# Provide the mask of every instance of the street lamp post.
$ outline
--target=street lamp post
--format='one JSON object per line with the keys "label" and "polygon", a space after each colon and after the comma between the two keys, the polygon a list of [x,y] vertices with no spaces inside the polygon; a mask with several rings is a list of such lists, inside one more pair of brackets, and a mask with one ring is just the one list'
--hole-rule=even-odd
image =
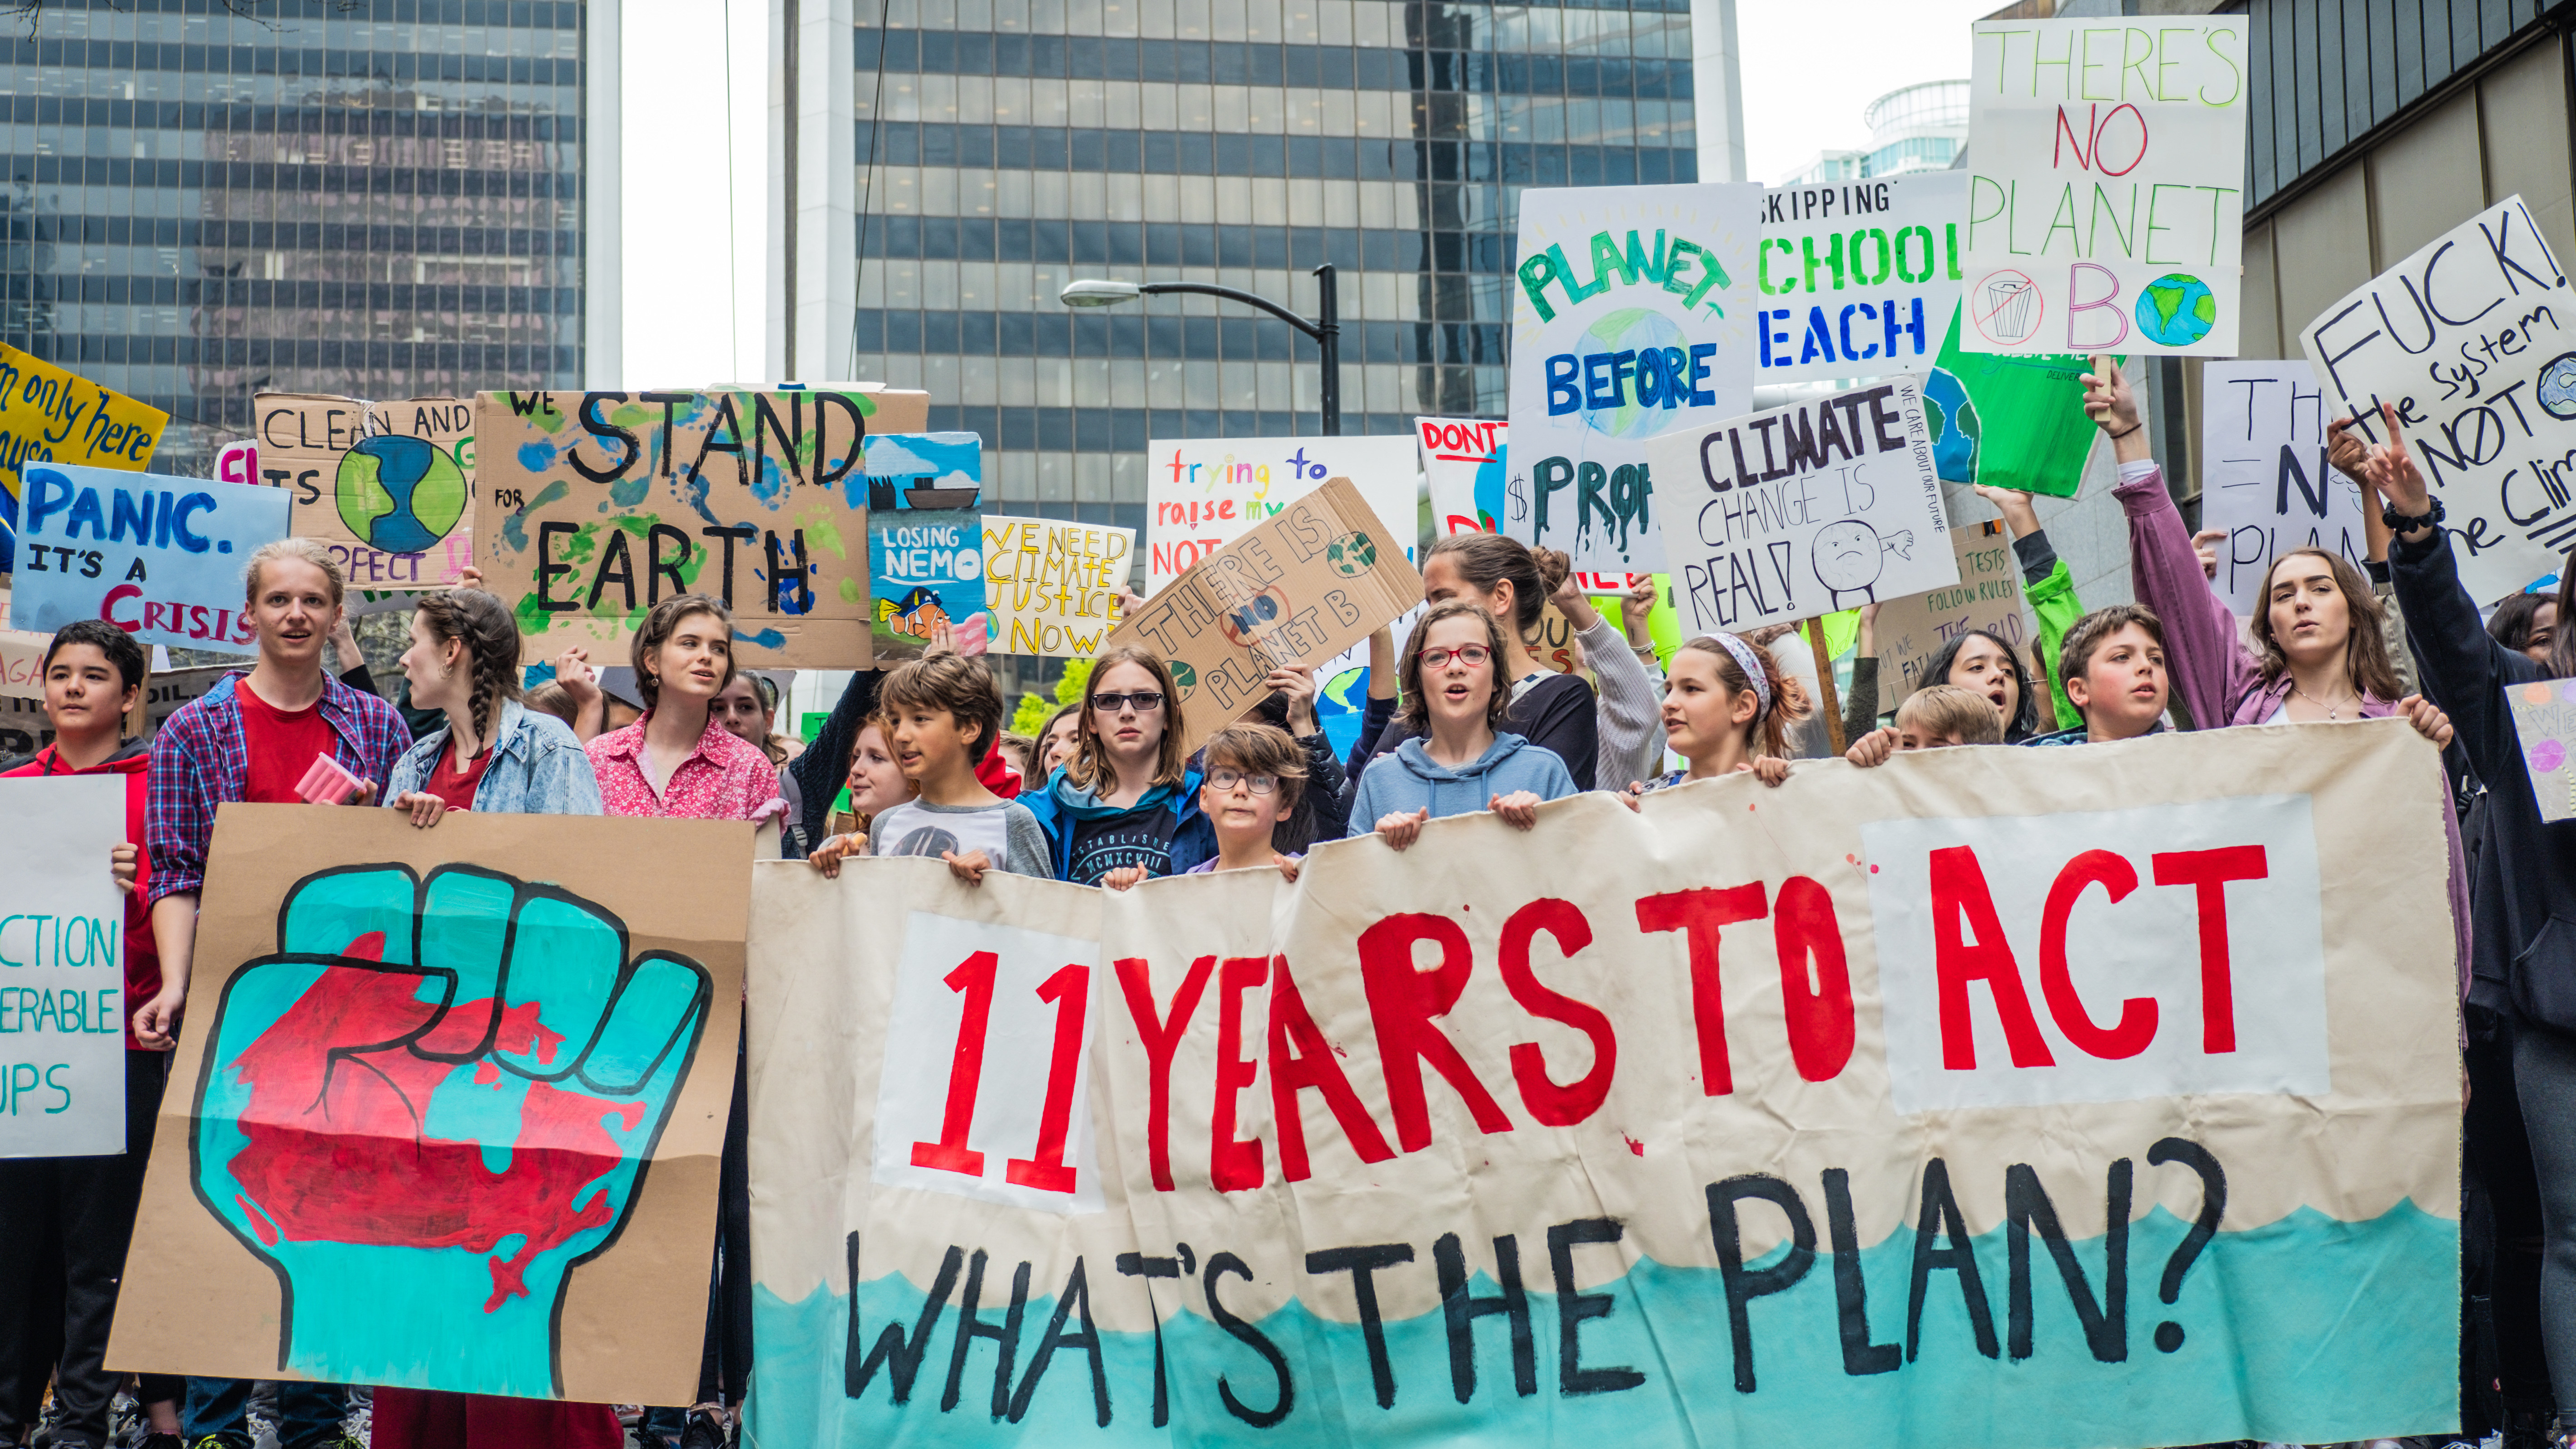
{"label": "street lamp post", "polygon": [[1189,282],[1159,282],[1135,283],[1100,280],[1078,280],[1068,283],[1060,293],[1060,302],[1070,307],[1103,307],[1121,304],[1143,296],[1173,293],[1191,293],[1215,296],[1257,307],[1288,323],[1315,341],[1321,353],[1322,381],[1320,396],[1322,433],[1326,436],[1340,436],[1340,373],[1336,267],[1328,263],[1313,269],[1319,284],[1319,317],[1310,320],[1263,296],[1227,286]]}

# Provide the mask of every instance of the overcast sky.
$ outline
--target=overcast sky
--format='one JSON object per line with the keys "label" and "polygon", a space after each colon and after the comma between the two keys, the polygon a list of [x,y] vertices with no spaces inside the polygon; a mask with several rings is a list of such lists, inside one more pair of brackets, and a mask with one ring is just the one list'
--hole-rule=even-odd
{"label": "overcast sky", "polygon": [[[623,108],[624,385],[631,388],[766,380],[762,362],[766,185],[766,0],[628,0],[623,9]],[[1858,147],[1868,139],[1861,110],[1885,92],[1920,81],[1969,76],[1969,22],[2003,2],[1994,0],[1737,0],[1749,178],[1770,183],[1827,147]],[[725,68],[728,16],[732,35],[732,168],[727,167]]]}

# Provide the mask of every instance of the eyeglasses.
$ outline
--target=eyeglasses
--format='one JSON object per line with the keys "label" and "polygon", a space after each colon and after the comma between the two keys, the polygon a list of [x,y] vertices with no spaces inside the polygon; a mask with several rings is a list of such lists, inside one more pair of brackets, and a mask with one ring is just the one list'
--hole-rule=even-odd
{"label": "eyeglasses", "polygon": [[1421,666],[1427,670],[1443,668],[1455,657],[1472,667],[1485,665],[1491,656],[1491,649],[1487,645],[1470,644],[1451,648],[1427,647],[1420,654]]}
{"label": "eyeglasses", "polygon": [[1126,693],[1106,692],[1093,695],[1092,701],[1095,708],[1113,714],[1131,706],[1138,714],[1150,714],[1162,709],[1165,697],[1161,691],[1135,691]]}
{"label": "eyeglasses", "polygon": [[1221,793],[1232,790],[1239,784],[1246,785],[1253,795],[1266,796],[1275,793],[1279,785],[1278,777],[1267,774],[1248,774],[1229,768],[1218,768],[1208,772],[1205,778],[1208,785]]}

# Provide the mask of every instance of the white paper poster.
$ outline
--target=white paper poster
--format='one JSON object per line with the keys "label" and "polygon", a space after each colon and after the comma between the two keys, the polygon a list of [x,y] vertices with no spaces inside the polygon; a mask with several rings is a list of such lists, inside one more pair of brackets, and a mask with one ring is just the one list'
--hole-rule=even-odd
{"label": "white paper poster", "polygon": [[2247,111],[2247,19],[2215,16],[1982,21],[1975,24],[1965,229],[1964,350],[1997,353],[2166,353],[2226,358],[2237,351]]}
{"label": "white paper poster", "polygon": [[2558,572],[2576,533],[2576,310],[2576,294],[2518,194],[2466,221],[2326,310],[2301,333],[2301,344],[2327,394],[2329,407],[2352,415],[2369,442],[2386,442],[2380,403],[2395,407],[2411,455],[2444,511],[2463,585],[2483,604]]}
{"label": "white paper poster", "polygon": [[2260,607],[2261,586],[2275,557],[2292,549],[2315,546],[2341,555],[2361,569],[2367,553],[2361,485],[2327,465],[2324,421],[2331,415],[2311,368],[2301,359],[2282,361],[2211,360],[2203,374],[2203,527],[2227,529],[2213,586],[2235,614],[2250,618]]}
{"label": "white paper poster", "polygon": [[124,1151],[124,1021],[135,1006],[124,994],[125,920],[123,901],[111,878],[111,851],[126,835],[125,777],[108,775],[0,780],[0,816],[13,824],[0,834],[0,1157],[95,1156]]}
{"label": "white paper poster", "polygon": [[1703,431],[1657,439],[1651,454],[1676,499],[1671,547],[1675,602],[1684,631],[1740,630],[1918,594],[1959,582],[1917,374],[1900,374],[1889,381],[1734,419]]}
{"label": "white paper poster", "polygon": [[1432,511],[1434,538],[1469,532],[1503,532],[1505,476],[1508,465],[1508,424],[1492,420],[1416,417],[1415,422],[1427,491]]}
{"label": "white paper poster", "polygon": [[1761,296],[1754,348],[1756,385],[1870,377],[1903,370],[1927,371],[1938,357],[1960,290],[1965,173],[1940,171],[1842,183],[1772,188],[1764,196],[1756,280]]}
{"label": "white paper poster", "polygon": [[1612,573],[1662,571],[1666,557],[1648,458],[1650,440],[1699,430],[1751,408],[1757,217],[1763,190],[1752,182],[1535,190],[1521,194],[1508,417],[1518,446],[1508,477],[1503,531],[1525,542],[1566,551],[1577,570]]}
{"label": "white paper poster", "polygon": [[1404,544],[1408,561],[1419,564],[1415,522],[1419,470],[1415,439],[1401,435],[1155,440],[1148,445],[1147,594],[1161,590],[1192,565],[1333,477],[1350,477],[1370,507]]}

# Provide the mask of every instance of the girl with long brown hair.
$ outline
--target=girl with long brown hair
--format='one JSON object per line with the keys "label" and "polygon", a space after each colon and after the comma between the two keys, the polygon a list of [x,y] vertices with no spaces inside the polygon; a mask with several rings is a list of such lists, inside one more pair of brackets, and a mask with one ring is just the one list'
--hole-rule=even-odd
{"label": "girl with long brown hair", "polygon": [[1180,692],[1167,663],[1157,653],[1120,646],[1098,654],[1086,682],[1072,754],[1043,783],[1021,796],[1048,837],[1056,878],[1079,884],[1131,885],[1143,879],[1184,872],[1216,854],[1214,831],[1199,807],[1200,773],[1189,765],[1180,718]]}

